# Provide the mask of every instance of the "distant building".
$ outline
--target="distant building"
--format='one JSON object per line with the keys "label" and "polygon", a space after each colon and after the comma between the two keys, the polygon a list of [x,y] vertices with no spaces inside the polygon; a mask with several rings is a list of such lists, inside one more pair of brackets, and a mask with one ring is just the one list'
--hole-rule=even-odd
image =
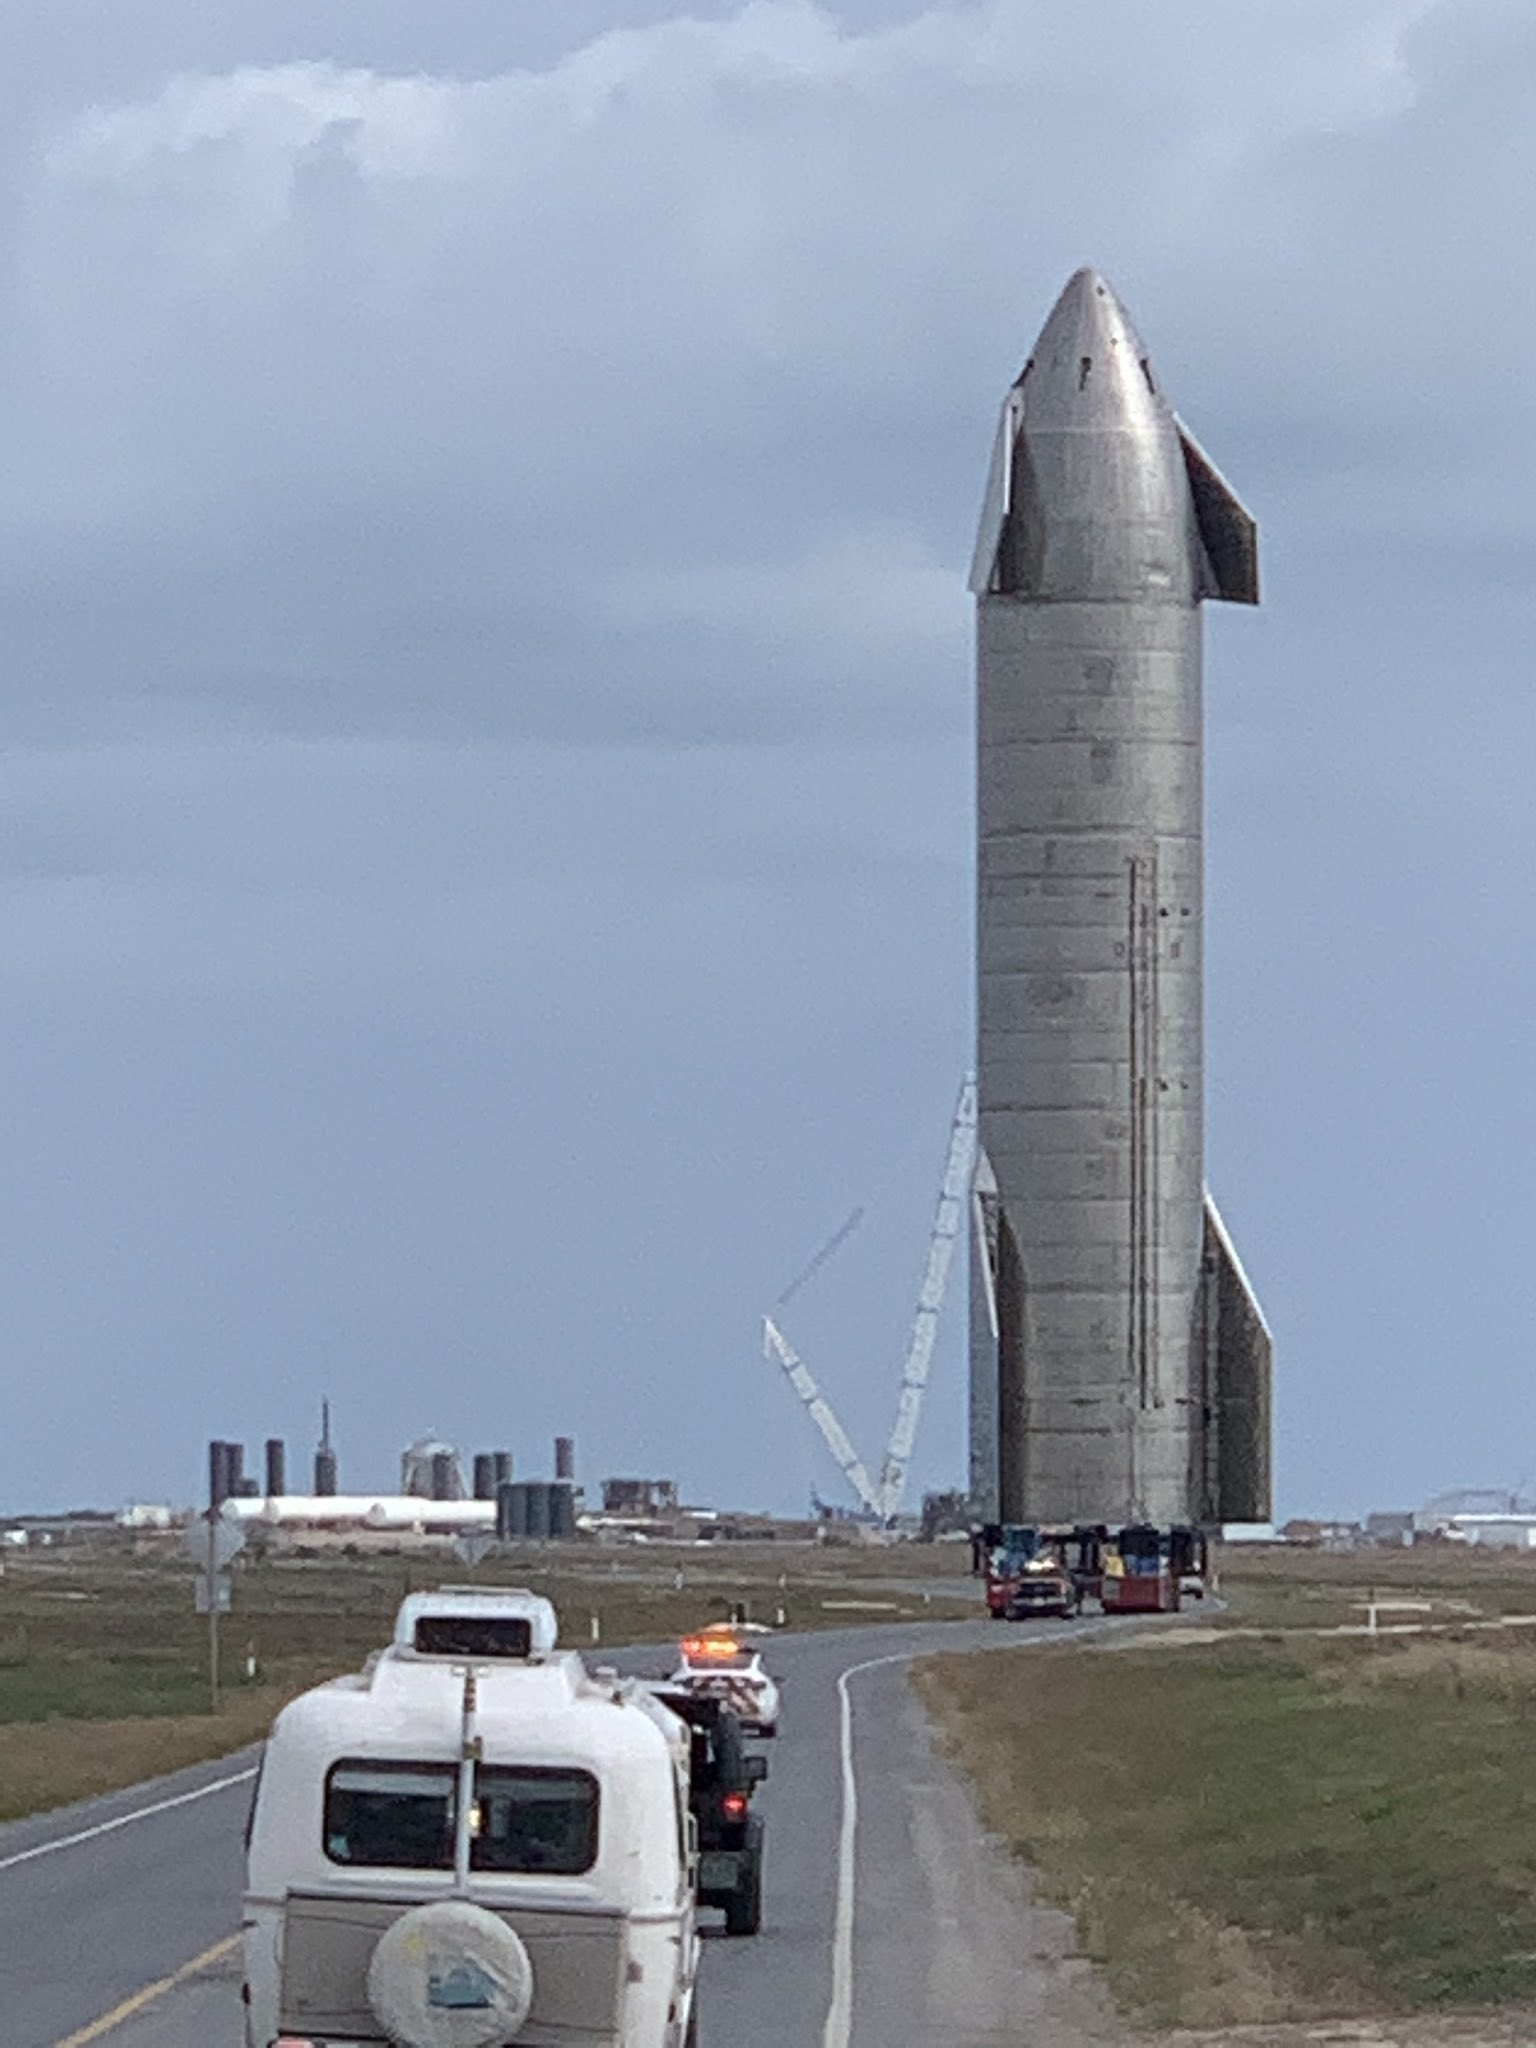
{"label": "distant building", "polygon": [[438,1501],[456,1501],[468,1498],[458,1452],[455,1447],[434,1439],[421,1439],[402,1453],[400,1491],[402,1497]]}
{"label": "distant building", "polygon": [[942,1534],[963,1532],[969,1529],[972,1518],[969,1493],[961,1491],[926,1492],[923,1497],[920,1520],[920,1540],[933,1541]]}
{"label": "distant building", "polygon": [[1349,1550],[1357,1547],[1364,1537],[1363,1525],[1353,1521],[1295,1518],[1283,1525],[1280,1533],[1283,1540],[1294,1545],[1332,1550]]}
{"label": "distant building", "polygon": [[1467,1488],[1446,1491],[1432,1498],[1413,1515],[1413,1529],[1420,1534],[1443,1534],[1453,1521],[1466,1516],[1499,1516],[1521,1511],[1524,1505],[1506,1490]]}
{"label": "distant building", "polygon": [[1414,1515],[1408,1511],[1373,1512],[1367,1516],[1365,1526],[1365,1541],[1380,1547],[1400,1547],[1412,1544],[1414,1531]]}
{"label": "distant building", "polygon": [[1536,1513],[1483,1514],[1456,1515],[1445,1527],[1442,1533],[1453,1540],[1486,1547],[1536,1549]]}
{"label": "distant building", "polygon": [[678,1487],[672,1479],[608,1478],[601,1482],[603,1511],[605,1515],[644,1517],[675,1514],[679,1508]]}
{"label": "distant building", "polygon": [[168,1530],[173,1526],[174,1516],[170,1506],[157,1504],[133,1503],[123,1509],[117,1518],[119,1526],[132,1531],[157,1530]]}

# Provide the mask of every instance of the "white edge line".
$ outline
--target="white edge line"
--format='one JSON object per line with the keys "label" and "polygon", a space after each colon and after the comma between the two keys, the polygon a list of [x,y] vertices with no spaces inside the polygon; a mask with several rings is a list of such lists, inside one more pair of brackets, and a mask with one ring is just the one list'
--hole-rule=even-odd
{"label": "white edge line", "polygon": [[874,1669],[910,1662],[917,1656],[930,1653],[924,1650],[900,1652],[856,1663],[840,1673],[837,1682],[840,1713],[840,1745],[842,1800],[832,1958],[832,1993],[823,2030],[822,2048],[849,2048],[852,2027],[853,1981],[852,1975],[856,1863],[857,1793],[852,1741],[852,1704],[849,1682],[855,1676]]}
{"label": "white edge line", "polygon": [[[852,1741],[852,1701],[848,1681],[864,1672],[914,1661],[944,1651],[940,1643],[858,1662],[839,1673],[836,1686],[840,1710],[840,1747],[842,1802],[838,1852],[837,1889],[833,1932],[832,1993],[822,2033],[822,2048],[850,2048],[853,2012],[853,1958],[857,1816],[857,1790]],[[1110,1633],[1130,1635],[1123,1622],[1096,1621],[1074,1627],[1071,1639],[1078,1641]],[[1032,1634],[1008,1646],[1019,1650],[1049,1639]],[[980,1646],[982,1653],[995,1645]]]}
{"label": "white edge line", "polygon": [[0,1872],[101,1837],[164,1812],[184,1806],[236,1785],[251,1781],[257,1774],[253,1766],[242,1771],[222,1777],[192,1791],[166,1798],[80,1831],[42,1843],[0,1859]]}

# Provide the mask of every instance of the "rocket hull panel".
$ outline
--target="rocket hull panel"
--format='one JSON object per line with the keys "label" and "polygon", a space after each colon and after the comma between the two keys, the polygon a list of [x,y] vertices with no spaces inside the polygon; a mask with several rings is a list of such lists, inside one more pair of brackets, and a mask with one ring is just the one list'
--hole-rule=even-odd
{"label": "rocket hull panel", "polygon": [[978,1075],[981,1133],[1016,1256],[1017,1299],[998,1320],[1011,1345],[998,1367],[1012,1424],[1000,1438],[1002,1514],[1028,1520],[1183,1517],[1198,1421],[1190,1348],[1202,1254],[1200,631],[1195,607],[1049,603],[993,595],[979,604]]}

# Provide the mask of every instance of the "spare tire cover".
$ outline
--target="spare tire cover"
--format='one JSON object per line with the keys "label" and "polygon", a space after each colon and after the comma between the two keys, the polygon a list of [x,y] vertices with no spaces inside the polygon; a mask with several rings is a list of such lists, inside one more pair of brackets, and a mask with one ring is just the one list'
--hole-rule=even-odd
{"label": "spare tire cover", "polygon": [[401,2048],[500,2048],[514,2039],[528,2017],[533,1997],[533,1972],[526,1949],[514,1929],[488,1911],[463,1900],[444,1900],[411,1909],[387,1929],[373,1951],[368,1974],[368,1996],[373,2012],[391,2041]]}

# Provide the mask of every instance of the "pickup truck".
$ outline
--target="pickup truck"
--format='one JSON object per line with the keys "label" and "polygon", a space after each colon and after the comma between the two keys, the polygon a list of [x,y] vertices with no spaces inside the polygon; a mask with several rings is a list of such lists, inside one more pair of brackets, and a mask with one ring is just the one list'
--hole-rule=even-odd
{"label": "pickup truck", "polygon": [[750,1809],[753,1792],[767,1775],[767,1759],[746,1751],[740,1717],[720,1699],[662,1682],[651,1688],[659,1701],[688,1725],[691,1743],[690,1808],[696,1824],[699,1852],[696,1902],[723,1910],[727,1935],[756,1935],[761,1925],[764,1824]]}

